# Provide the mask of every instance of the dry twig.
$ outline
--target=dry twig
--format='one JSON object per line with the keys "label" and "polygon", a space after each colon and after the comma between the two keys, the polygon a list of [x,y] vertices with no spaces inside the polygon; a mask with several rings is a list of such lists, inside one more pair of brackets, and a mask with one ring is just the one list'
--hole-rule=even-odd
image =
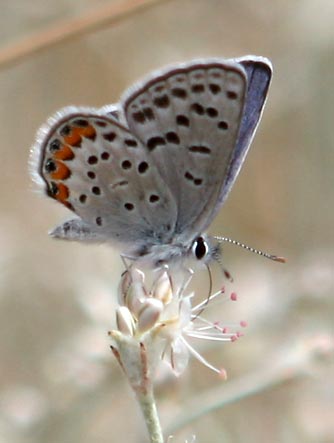
{"label": "dry twig", "polygon": [[6,67],[18,62],[27,57],[64,42],[95,31],[116,22],[126,18],[147,8],[167,0],[124,0],[116,3],[113,2],[97,9],[88,11],[84,14],[78,17],[58,23],[52,26],[48,26],[48,28],[25,38],[4,48],[0,49],[0,68]]}

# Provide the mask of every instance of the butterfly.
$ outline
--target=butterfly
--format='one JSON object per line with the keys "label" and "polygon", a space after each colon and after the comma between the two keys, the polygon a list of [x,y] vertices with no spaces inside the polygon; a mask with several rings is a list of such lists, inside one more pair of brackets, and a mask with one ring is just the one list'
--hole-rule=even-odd
{"label": "butterfly", "polygon": [[110,242],[120,248],[122,255],[136,261],[144,261],[155,266],[180,260],[191,256],[200,261],[211,260],[218,252],[217,244],[205,232],[227,197],[243,163],[261,116],[272,75],[271,62],[263,57],[247,56],[234,59],[206,59],[177,64],[155,72],[126,91],[118,103],[100,108],[66,107],[55,114],[39,129],[33,151],[35,160],[34,175],[48,195],[74,212],[75,217],[57,226],[49,235],[61,239],[94,242]]}

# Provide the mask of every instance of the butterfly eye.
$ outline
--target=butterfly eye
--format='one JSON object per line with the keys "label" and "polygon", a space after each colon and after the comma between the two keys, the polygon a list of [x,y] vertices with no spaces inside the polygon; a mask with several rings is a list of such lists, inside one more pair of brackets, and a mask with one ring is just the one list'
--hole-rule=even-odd
{"label": "butterfly eye", "polygon": [[202,238],[204,237],[198,237],[194,242],[192,247],[192,251],[196,259],[200,260],[204,258],[207,254],[209,250],[207,242]]}

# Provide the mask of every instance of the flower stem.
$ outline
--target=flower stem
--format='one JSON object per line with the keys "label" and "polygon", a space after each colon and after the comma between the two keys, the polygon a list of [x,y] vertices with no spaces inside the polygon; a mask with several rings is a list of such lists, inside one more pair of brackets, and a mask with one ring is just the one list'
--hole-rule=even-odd
{"label": "flower stem", "polygon": [[163,443],[163,436],[160,422],[157,410],[153,389],[143,390],[136,390],[136,395],[142,411],[146,424],[150,438],[150,443]]}

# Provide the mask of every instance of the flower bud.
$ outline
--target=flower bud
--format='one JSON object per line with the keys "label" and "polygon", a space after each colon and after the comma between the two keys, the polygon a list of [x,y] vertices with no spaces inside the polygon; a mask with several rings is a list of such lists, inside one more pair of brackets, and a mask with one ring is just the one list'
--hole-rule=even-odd
{"label": "flower bud", "polygon": [[156,282],[155,287],[153,293],[153,297],[156,299],[160,300],[165,304],[166,304],[171,300],[173,295],[172,292],[171,284],[170,279],[167,273],[168,272],[164,272],[159,278]]}
{"label": "flower bud", "polygon": [[135,325],[134,320],[128,308],[124,306],[121,306],[117,308],[116,313],[116,317],[117,327],[119,331],[126,335],[133,336],[135,332]]}
{"label": "flower bud", "polygon": [[154,327],[159,318],[162,311],[164,307],[163,303],[159,300],[152,298],[148,298],[145,302],[143,307],[139,314],[138,319],[138,332],[144,332]]}
{"label": "flower bud", "polygon": [[131,270],[127,271],[123,274],[119,288],[119,297],[120,304],[125,306],[137,317],[138,313],[142,308],[143,303],[147,296],[146,290],[144,286],[144,275],[141,271],[136,268],[131,268]]}

